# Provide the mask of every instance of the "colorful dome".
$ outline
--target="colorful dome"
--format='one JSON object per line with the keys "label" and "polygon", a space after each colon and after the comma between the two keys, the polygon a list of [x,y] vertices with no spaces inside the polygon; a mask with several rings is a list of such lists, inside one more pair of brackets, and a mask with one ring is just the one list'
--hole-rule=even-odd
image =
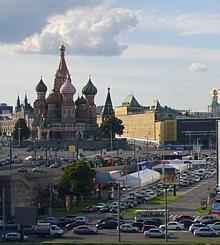
{"label": "colorful dome", "polygon": [[87,101],[82,95],[80,99],[81,99],[81,104],[86,104],[87,102]]}
{"label": "colorful dome", "polygon": [[49,95],[46,100],[47,104],[57,104],[58,100],[57,96],[53,93],[49,94]]}
{"label": "colorful dome", "polygon": [[80,105],[81,103],[80,104],[81,101],[80,96],[79,98],[79,94],[78,97],[76,101],[75,100],[75,105]]}
{"label": "colorful dome", "polygon": [[75,100],[75,105],[79,105],[86,104],[87,103],[86,99],[82,96],[81,95],[81,99],[78,94],[78,97],[76,101]]}
{"label": "colorful dome", "polygon": [[47,87],[43,81],[42,78],[41,78],[35,89],[37,93],[38,92],[45,92],[46,94],[47,90]]}
{"label": "colorful dome", "polygon": [[83,94],[86,95],[96,95],[97,93],[97,89],[93,84],[90,78],[89,79],[89,80],[87,84],[85,85],[82,91]]}
{"label": "colorful dome", "polygon": [[70,76],[68,73],[65,83],[61,86],[60,91],[61,94],[75,94],[76,92],[76,90],[74,86],[72,85]]}

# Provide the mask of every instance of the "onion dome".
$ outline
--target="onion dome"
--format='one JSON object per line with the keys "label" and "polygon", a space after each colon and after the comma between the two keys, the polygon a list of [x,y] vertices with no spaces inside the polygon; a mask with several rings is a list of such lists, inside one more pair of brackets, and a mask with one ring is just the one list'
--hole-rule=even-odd
{"label": "onion dome", "polygon": [[81,104],[86,104],[87,102],[87,101],[82,95],[80,99],[81,100]]}
{"label": "onion dome", "polygon": [[55,93],[51,93],[51,95],[50,93],[46,100],[47,104],[57,104],[58,100],[57,95],[56,97]]}
{"label": "onion dome", "polygon": [[76,89],[75,88],[72,84],[71,81],[70,74],[67,74],[67,77],[65,83],[61,86],[60,91],[61,94],[74,94],[76,93]]}
{"label": "onion dome", "polygon": [[88,82],[84,87],[82,91],[83,94],[86,95],[96,95],[97,93],[97,89],[93,84],[91,80],[91,79],[90,77]]}
{"label": "onion dome", "polygon": [[75,105],[80,105],[81,100],[78,94],[78,97],[76,101],[75,100]]}
{"label": "onion dome", "polygon": [[35,89],[37,93],[38,92],[45,92],[46,94],[47,90],[47,87],[43,81],[42,78],[41,78]]}

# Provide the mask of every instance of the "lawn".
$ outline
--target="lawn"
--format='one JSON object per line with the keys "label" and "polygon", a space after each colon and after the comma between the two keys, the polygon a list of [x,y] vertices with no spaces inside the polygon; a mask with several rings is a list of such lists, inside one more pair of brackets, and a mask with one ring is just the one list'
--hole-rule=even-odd
{"label": "lawn", "polygon": [[[160,197],[157,197],[153,199],[146,202],[146,204],[155,205],[164,205],[164,197],[162,196],[158,196]],[[167,199],[168,204],[176,201],[181,199],[182,197],[182,195],[178,195],[174,196],[173,195],[169,195],[168,194]],[[131,208],[123,212],[123,215],[130,216],[134,217],[136,213],[136,210],[141,208]]]}
{"label": "lawn", "polygon": [[211,212],[211,205],[208,205],[206,209],[204,209],[200,208],[196,210],[199,216],[200,214],[201,216],[204,215],[209,215]]}
{"label": "lawn", "polygon": [[[163,205],[165,203],[164,198],[164,196],[160,196],[158,197],[157,197],[147,202],[147,204],[156,205]],[[167,195],[167,202],[168,204],[176,201],[181,199],[182,197],[182,195],[177,195],[175,196],[171,195]]]}
{"label": "lawn", "polygon": [[84,201],[76,207],[72,207],[70,211],[68,212],[66,210],[64,205],[62,206],[58,205],[60,206],[54,206],[52,210],[53,215],[66,215],[67,213],[75,213],[82,212],[82,209],[87,207],[88,206],[94,205],[99,202],[104,202],[107,200],[105,199],[99,199],[95,197],[86,197],[82,200]]}

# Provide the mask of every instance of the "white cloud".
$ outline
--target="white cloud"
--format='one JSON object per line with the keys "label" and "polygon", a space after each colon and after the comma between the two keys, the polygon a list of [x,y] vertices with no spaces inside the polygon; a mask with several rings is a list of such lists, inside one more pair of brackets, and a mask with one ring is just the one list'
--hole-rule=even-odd
{"label": "white cloud", "polygon": [[201,48],[189,48],[178,46],[154,45],[130,44],[132,43],[128,44],[128,49],[123,53],[121,57],[124,58],[148,59],[173,60],[200,60],[200,62],[205,62],[209,61],[214,62],[220,62],[220,50],[215,49]]}
{"label": "white cloud", "polygon": [[206,65],[201,63],[192,63],[190,67],[189,66],[188,71],[193,72],[197,72],[204,71],[208,70],[206,69]]}
{"label": "white cloud", "polygon": [[128,47],[126,45],[118,44],[117,39],[120,35],[124,35],[137,25],[138,20],[135,13],[127,9],[119,8],[109,9],[102,5],[92,8],[80,8],[67,11],[65,14],[55,15],[48,18],[47,23],[40,33],[36,33],[26,38],[19,44],[3,45],[2,49],[6,50],[7,49],[15,52],[28,53],[54,53],[57,49],[57,45],[62,41],[68,48],[68,52],[77,55],[99,56],[102,55],[108,56],[119,55]]}
{"label": "white cloud", "polygon": [[148,10],[144,10],[146,11],[139,12],[139,18],[140,22],[139,26],[141,29],[155,31],[159,31],[164,30],[177,32],[181,35],[188,36],[192,35],[205,34],[213,34],[220,33],[220,14],[209,14],[201,12],[175,14],[175,13],[168,14],[166,13],[159,13],[156,11]]}

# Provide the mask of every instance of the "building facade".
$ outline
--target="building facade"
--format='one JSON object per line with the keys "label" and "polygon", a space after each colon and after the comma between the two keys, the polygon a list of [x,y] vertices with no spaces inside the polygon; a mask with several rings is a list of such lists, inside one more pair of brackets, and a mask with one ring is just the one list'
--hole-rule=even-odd
{"label": "building facade", "polygon": [[69,71],[66,64],[65,57],[65,48],[63,44],[60,48],[60,60],[58,68],[55,75],[54,83],[52,92],[46,97],[47,87],[41,78],[36,87],[37,98],[34,103],[34,118],[32,134],[33,138],[37,138],[40,140],[55,140],[53,139],[71,140],[79,138],[84,139],[91,138],[95,138],[98,132],[96,112],[96,106],[94,101],[97,90],[92,82],[90,76],[88,82],[82,90],[82,96],[74,100],[74,96],[76,92],[76,89],[72,83]]}

